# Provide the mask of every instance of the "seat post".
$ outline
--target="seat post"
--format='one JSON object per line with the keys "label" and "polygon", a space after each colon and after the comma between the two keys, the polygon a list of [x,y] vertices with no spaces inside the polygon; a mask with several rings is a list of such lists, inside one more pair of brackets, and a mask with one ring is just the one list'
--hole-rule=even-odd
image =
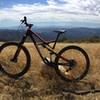
{"label": "seat post", "polygon": [[56,38],[55,42],[52,48],[53,49],[54,49],[59,38],[60,34],[58,31],[58,34]]}

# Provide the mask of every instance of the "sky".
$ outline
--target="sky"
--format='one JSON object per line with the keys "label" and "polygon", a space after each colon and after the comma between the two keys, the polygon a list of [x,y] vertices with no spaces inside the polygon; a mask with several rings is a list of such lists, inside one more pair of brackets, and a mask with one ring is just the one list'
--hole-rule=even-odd
{"label": "sky", "polygon": [[20,23],[19,22],[21,18],[22,20],[23,16],[27,16],[30,23],[34,23],[35,25],[46,26],[54,25],[57,26],[63,26],[80,27],[91,27],[95,28],[99,27],[100,29],[100,0],[0,0],[0,27],[7,27],[16,26]]}

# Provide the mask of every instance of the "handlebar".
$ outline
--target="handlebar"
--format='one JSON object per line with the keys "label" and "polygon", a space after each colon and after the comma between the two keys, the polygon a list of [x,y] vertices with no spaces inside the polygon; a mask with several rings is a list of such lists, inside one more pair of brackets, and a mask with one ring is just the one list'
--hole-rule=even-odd
{"label": "handlebar", "polygon": [[27,28],[28,27],[30,28],[34,25],[32,24],[27,23],[27,17],[25,15],[23,20],[21,20],[21,24],[25,24]]}

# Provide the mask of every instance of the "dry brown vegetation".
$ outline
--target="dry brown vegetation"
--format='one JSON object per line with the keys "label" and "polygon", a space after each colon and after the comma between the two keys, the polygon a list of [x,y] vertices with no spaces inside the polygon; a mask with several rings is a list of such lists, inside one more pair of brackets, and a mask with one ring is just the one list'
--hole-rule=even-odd
{"label": "dry brown vegetation", "polygon": [[[89,71],[89,72],[86,77],[82,80],[76,83],[69,83],[61,80],[57,75],[54,69],[48,66],[41,64],[41,59],[36,51],[36,50],[32,44],[30,43],[26,43],[25,45],[28,49],[30,51],[31,57],[31,66],[29,71],[21,78],[17,80],[12,79],[8,77],[2,73],[0,73],[0,100],[100,100],[100,93],[92,93],[84,95],[78,95],[67,93],[63,93],[63,91],[62,90],[66,88],[67,89],[87,90],[90,89],[94,85],[98,90],[100,87],[100,43],[87,43],[89,44],[84,43],[80,43],[78,44],[74,43],[73,45],[77,45],[85,49],[88,54],[90,58],[91,64]],[[56,49],[58,51],[62,48],[66,46],[71,45],[70,43],[58,43]],[[45,51],[46,56],[47,55],[47,51]]]}

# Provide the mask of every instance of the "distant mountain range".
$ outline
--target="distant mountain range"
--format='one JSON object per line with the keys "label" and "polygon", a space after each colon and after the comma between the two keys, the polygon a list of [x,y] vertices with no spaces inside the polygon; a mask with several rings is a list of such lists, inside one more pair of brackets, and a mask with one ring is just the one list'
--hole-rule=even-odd
{"label": "distant mountain range", "polygon": [[[55,39],[55,38],[57,35],[58,34],[52,31],[63,29],[67,30],[67,32],[61,36],[61,37],[65,36],[63,37],[66,38],[70,40],[74,40],[73,39],[75,40],[88,39],[92,37],[96,37],[94,36],[99,37],[100,37],[100,28],[65,28],[51,27],[42,27],[38,28],[33,28],[33,31],[38,32],[41,36],[47,40],[50,40]],[[25,34],[25,32],[26,31],[22,30],[17,31],[15,28],[13,29],[0,29],[0,41],[19,41],[22,37],[24,32]]]}

